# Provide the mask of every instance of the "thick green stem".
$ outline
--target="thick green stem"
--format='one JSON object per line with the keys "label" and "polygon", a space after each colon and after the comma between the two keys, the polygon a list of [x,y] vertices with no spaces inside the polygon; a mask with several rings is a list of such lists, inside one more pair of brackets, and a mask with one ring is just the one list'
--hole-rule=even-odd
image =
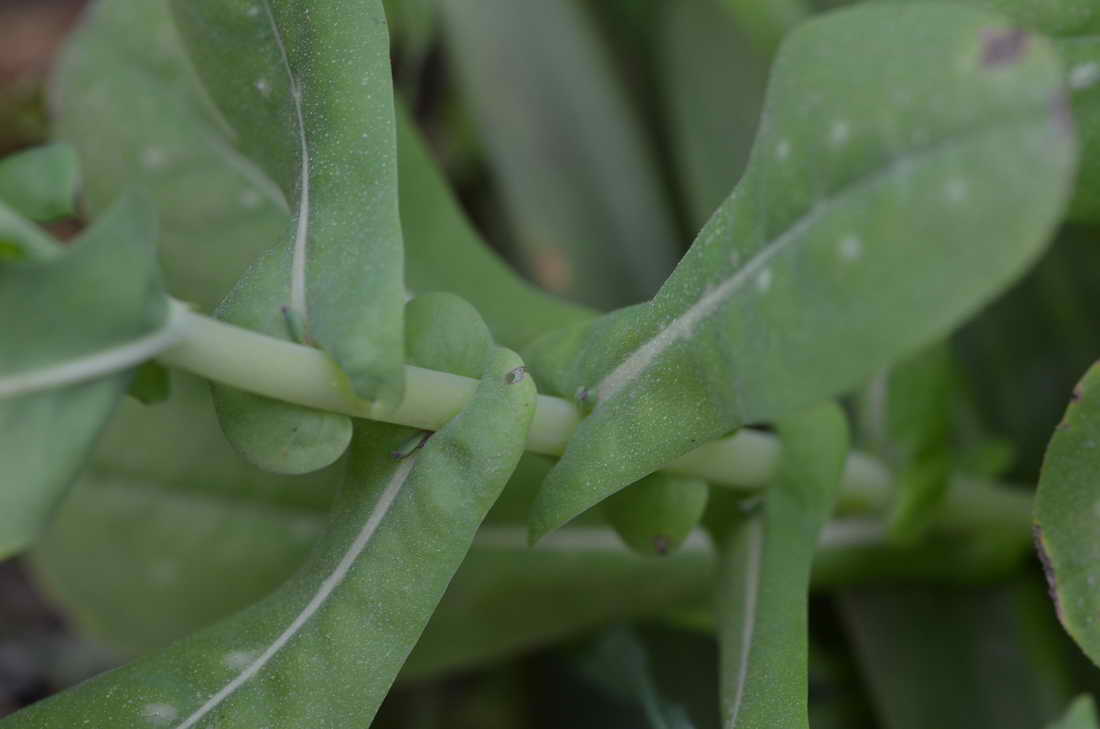
{"label": "thick green stem", "polygon": [[[183,338],[160,355],[161,364],[187,370],[203,377],[253,393],[327,411],[436,431],[461,411],[470,400],[477,383],[470,378],[406,365],[406,399],[392,410],[357,397],[339,370],[322,351],[240,328],[188,311]],[[669,464],[667,470],[702,477],[711,483],[749,491],[767,484],[777,462],[780,445],[770,434],[745,429],[732,436],[706,444]],[[952,525],[990,522],[1026,540],[1030,531],[1030,498],[1025,494],[991,486],[961,481],[943,507],[942,519]],[[848,458],[839,510],[845,514],[881,511],[892,500],[891,473],[878,460],[854,451]],[[528,451],[559,457],[581,419],[576,407],[563,399],[540,395],[527,443]]]}

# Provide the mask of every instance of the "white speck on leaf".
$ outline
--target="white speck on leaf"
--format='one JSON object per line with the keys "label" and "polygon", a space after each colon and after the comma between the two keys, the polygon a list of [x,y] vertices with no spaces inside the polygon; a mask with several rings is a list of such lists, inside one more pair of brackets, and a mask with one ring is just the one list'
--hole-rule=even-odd
{"label": "white speck on leaf", "polygon": [[254,5],[254,6],[249,7],[247,11],[247,15],[254,18],[260,16],[261,10],[259,6]]}
{"label": "white speck on leaf", "polygon": [[272,89],[270,81],[265,78],[261,78],[256,81],[255,85],[257,89],[262,95],[266,97],[270,95]]}
{"label": "white speck on leaf", "polygon": [[250,189],[246,189],[241,192],[239,199],[241,206],[247,209],[255,209],[259,207],[262,201],[262,197],[256,190]]}
{"label": "white speck on leaf", "polygon": [[1068,82],[1071,89],[1078,90],[1088,88],[1100,81],[1100,63],[1094,62],[1090,62],[1077,65],[1071,69]]}
{"label": "white speck on leaf", "polygon": [[850,136],[850,126],[847,121],[839,120],[834,122],[830,130],[830,142],[835,146],[839,146],[845,144],[848,140]]}
{"label": "white speck on leaf", "polygon": [[776,151],[776,156],[778,160],[783,161],[789,158],[791,150],[791,146],[788,140],[782,140],[777,144]]}
{"label": "white speck on leaf", "polygon": [[766,292],[770,289],[772,281],[772,274],[770,269],[765,269],[759,273],[756,279],[756,287],[761,293]]}
{"label": "white speck on leaf", "polygon": [[237,650],[226,653],[223,659],[223,664],[228,668],[235,671],[242,670],[252,663],[258,656],[257,651],[241,650]]}
{"label": "white speck on leaf", "polygon": [[159,147],[153,146],[145,149],[142,154],[142,164],[148,170],[155,170],[163,168],[167,161],[167,155],[163,149]]}
{"label": "white speck on leaf", "polygon": [[143,706],[142,713],[143,718],[155,725],[163,725],[174,720],[178,715],[178,710],[173,706],[169,704],[159,703],[150,703]]}
{"label": "white speck on leaf", "polygon": [[841,258],[847,261],[853,261],[858,259],[862,253],[862,241],[857,235],[849,235],[841,240],[839,246],[839,251]]}
{"label": "white speck on leaf", "polygon": [[945,192],[948,201],[955,204],[964,202],[969,196],[969,186],[966,180],[958,178],[953,178],[946,183]]}

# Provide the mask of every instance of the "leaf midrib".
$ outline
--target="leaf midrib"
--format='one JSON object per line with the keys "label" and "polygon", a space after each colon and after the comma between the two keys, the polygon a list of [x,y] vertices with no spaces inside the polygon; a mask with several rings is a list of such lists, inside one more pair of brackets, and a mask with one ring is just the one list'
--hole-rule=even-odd
{"label": "leaf midrib", "polygon": [[[964,128],[961,132],[913,148],[911,153],[892,159],[887,163],[852,180],[817,202],[753,255],[744,265],[716,287],[707,292],[669,324],[626,357],[614,370],[602,379],[597,387],[597,408],[611,400],[641,377],[655,361],[677,341],[690,336],[697,326],[721,309],[750,277],[782,252],[806,230],[848,199],[865,194],[904,168],[920,164],[922,160],[965,145],[977,138],[1003,131],[1014,126],[1049,120],[1051,103],[1057,101],[1057,93],[1040,105],[1030,106],[1011,115]],[[746,178],[745,184],[754,184],[752,178]]]}

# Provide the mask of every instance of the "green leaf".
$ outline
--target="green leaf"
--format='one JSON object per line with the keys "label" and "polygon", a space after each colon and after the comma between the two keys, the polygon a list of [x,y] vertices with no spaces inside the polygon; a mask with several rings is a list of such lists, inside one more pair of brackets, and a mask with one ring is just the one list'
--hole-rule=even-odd
{"label": "green leaf", "polygon": [[[32,555],[35,575],[53,600],[81,629],[127,656],[146,654],[259,600],[300,567],[319,534],[345,463],[307,476],[292,477],[267,474],[241,461],[221,436],[204,381],[173,372],[173,398],[153,409],[125,401],[102,439],[97,454]],[[628,551],[611,531],[592,524],[564,530],[531,551],[521,522],[533,491],[549,467],[541,458],[526,456],[447,592],[403,671],[411,679],[505,658],[623,617],[650,617],[665,609],[706,600],[710,590],[714,554],[705,540],[693,538],[676,553],[662,559],[646,559]]]}
{"label": "green leaf", "polygon": [[80,183],[78,160],[74,149],[68,144],[57,143],[24,151],[0,160],[0,200],[11,207],[19,214],[36,221],[50,221],[75,215]]}
{"label": "green leaf", "polygon": [[150,658],[114,671],[8,718],[5,727],[46,727],[92,719],[102,725],[126,726],[152,722],[184,728],[202,725],[279,727],[368,725],[472,542],[475,532],[520,458],[536,395],[532,379],[508,377],[521,363],[517,355],[499,348],[491,357],[472,405],[418,450],[396,461],[391,454],[414,430],[366,423],[359,425],[346,488],[330,526],[306,568],[267,600]]}
{"label": "green leaf", "polygon": [[[353,428],[351,418],[344,415],[320,411],[257,395],[211,382],[215,405],[224,435],[245,459],[262,469],[281,474],[305,474],[327,467],[341,457],[351,442]],[[264,253],[255,266],[249,270],[216,310],[217,316],[239,326],[285,338],[292,338],[292,312],[286,306],[285,299],[292,256],[288,249],[276,248]]]}
{"label": "green leaf", "polygon": [[236,134],[234,141],[283,191],[292,212],[286,243],[276,246],[278,253],[262,257],[253,272],[241,282],[219,312],[226,320],[287,337],[283,306],[299,321],[306,339],[330,353],[361,397],[395,405],[402,397],[403,252],[397,197],[396,141],[387,27],[380,0],[365,0],[313,7],[283,0],[196,2],[174,2],[175,17],[200,77]]}
{"label": "green leaf", "polygon": [[1048,725],[1048,729],[1095,729],[1100,726],[1100,719],[1098,719],[1094,701],[1091,696],[1083,695],[1074,700],[1063,717],[1055,723]]}
{"label": "green leaf", "polygon": [[225,441],[212,408],[207,382],[173,371],[171,399],[152,408],[124,399],[102,438],[91,461],[31,556],[36,579],[82,630],[128,657],[148,653],[256,602],[293,574],[323,530],[325,517],[344,472],[344,461],[308,476],[281,476],[263,472],[242,460]]}
{"label": "green leaf", "polygon": [[1094,365],[1074,390],[1072,400],[1063,420],[1056,430],[1046,453],[1035,502],[1036,540],[1044,565],[1059,618],[1065,629],[1094,663],[1100,664],[1100,592],[1095,588],[1100,576],[1100,541],[1097,537],[1096,523],[1100,509],[1096,496],[1097,490],[1096,480],[1100,470],[1100,452],[1096,449],[1100,440],[1100,366]]}
{"label": "green leaf", "polygon": [[637,301],[654,294],[679,256],[678,237],[643,128],[618,80],[609,55],[589,16],[572,0],[481,0],[475,3],[443,2],[444,26],[459,76],[475,116],[527,271],[546,289],[592,305],[605,307]]}
{"label": "green leaf", "polygon": [[71,250],[42,259],[0,263],[0,325],[5,343],[0,358],[0,422],[5,435],[0,444],[4,487],[0,492],[0,556],[6,556],[28,545],[44,525],[88,457],[98,435],[129,383],[128,369],[157,353],[168,309],[155,256],[156,221],[149,205],[136,196],[126,197],[76,241]]}
{"label": "green leaf", "polygon": [[55,136],[75,146],[85,175],[85,204],[93,215],[103,212],[127,187],[137,184],[156,200],[160,214],[160,253],[168,288],[174,295],[210,312],[256,257],[281,237],[290,223],[281,191],[252,163],[233,148],[193,72],[179,40],[166,0],[133,3],[126,0],[93,1],[61,54],[51,85]]}
{"label": "green leaf", "polygon": [[[57,134],[77,147],[87,176],[88,203],[98,211],[126,185],[140,179],[158,201],[161,211],[161,253],[170,291],[210,311],[245,270],[290,225],[284,197],[267,176],[232,147],[200,89],[181,46],[165,0],[150,0],[137,6],[127,0],[98,0],[63,54],[54,83],[58,109]],[[501,344],[518,349],[550,329],[589,318],[586,310],[541,292],[514,274],[477,236],[408,119],[398,119],[400,207],[405,241],[407,285],[415,292],[448,290],[460,295],[479,309]],[[0,243],[5,239],[0,215]]]}
{"label": "green leaf", "polygon": [[970,729],[981,726],[1002,729],[1035,729],[1061,709],[1072,689],[1059,632],[1037,584],[1019,582],[991,589],[910,587],[876,588],[845,591],[837,602],[881,729]]}
{"label": "green leaf", "polygon": [[692,531],[699,526],[708,500],[708,485],[700,479],[681,477],[662,472],[651,475],[612,496],[602,504],[603,514],[627,544],[642,555],[662,556],[675,552]]}
{"label": "green leaf", "polygon": [[469,377],[478,377],[484,368],[484,360],[493,340],[490,331],[474,307],[457,295],[440,292],[421,294],[407,304],[405,315],[406,337],[409,364],[448,372]]}
{"label": "green leaf", "polygon": [[[1081,152],[1077,182],[1068,213],[1070,219],[1092,222],[1100,221],[1100,9],[1090,0],[1052,0],[1044,3],[1031,0],[952,0],[957,3],[975,6],[1001,13],[1027,29],[1046,34],[1054,38],[1056,47],[1063,60],[1066,83],[1071,92],[1073,113],[1081,144]],[[887,0],[891,2],[922,2],[926,0]]]}
{"label": "green leaf", "polygon": [[594,409],[581,424],[534,506],[531,523],[535,539],[682,454],[745,423],[770,420],[846,390],[876,370],[949,331],[1021,274],[1043,249],[1068,197],[1075,155],[1074,137],[1067,127],[1058,61],[1048,42],[1032,36],[1014,57],[990,62],[990,48],[1013,32],[998,18],[958,6],[929,4],[906,7],[863,6],[831,13],[796,29],[780,52],[773,72],[762,126],[746,176],[701,233],[685,258],[654,300],[547,336],[528,349],[526,358],[541,383]]}
{"label": "green leaf", "polygon": [[721,691],[723,726],[728,729],[808,727],[808,606],[811,567],[820,531],[833,512],[848,445],[847,426],[843,412],[830,402],[777,424],[784,445],[779,471],[758,506],[752,512],[735,515],[732,524],[719,524],[720,554],[717,615],[721,654]]}

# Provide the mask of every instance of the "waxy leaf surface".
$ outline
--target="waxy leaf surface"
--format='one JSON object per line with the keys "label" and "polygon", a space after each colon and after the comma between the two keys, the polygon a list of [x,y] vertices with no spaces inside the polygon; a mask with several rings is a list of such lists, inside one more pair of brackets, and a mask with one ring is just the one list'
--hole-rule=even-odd
{"label": "waxy leaf surface", "polygon": [[75,146],[85,173],[83,203],[94,216],[104,211],[127,186],[136,184],[157,201],[160,218],[160,255],[171,294],[209,313],[256,258],[284,236],[289,224],[285,198],[277,186],[255,165],[231,145],[223,123],[202,90],[179,39],[166,0],[135,3],[124,0],[101,0],[91,3],[60,56],[51,86],[53,135]]}
{"label": "waxy leaf surface", "polygon": [[[63,54],[53,85],[57,135],[76,146],[87,174],[87,203],[99,211],[128,184],[141,179],[161,208],[161,255],[172,294],[211,311],[250,264],[290,229],[289,214],[284,194],[258,166],[238,152],[192,71],[165,0],[151,0],[135,5],[127,0],[97,0]],[[400,208],[406,249],[405,281],[412,292],[453,291],[475,305],[502,345],[518,349],[546,331],[589,318],[585,309],[541,292],[514,273],[478,238],[408,118],[398,114]]]}
{"label": "waxy leaf surface", "polygon": [[1095,588],[1100,580],[1100,532],[1096,529],[1100,516],[1100,374],[1100,365],[1094,365],[1074,390],[1068,410],[1055,432],[1045,456],[1035,503],[1036,544],[1042,558],[1060,621],[1069,634],[1094,663],[1100,664],[1100,590]]}
{"label": "waxy leaf surface", "polygon": [[522,363],[515,354],[499,348],[490,356],[475,399],[458,417],[414,451],[395,458],[394,453],[417,431],[370,423],[359,424],[345,487],[327,532],[301,572],[270,598],[152,657],[110,673],[17,714],[2,724],[7,728],[76,725],[90,717],[103,726],[131,726],[152,722],[180,729],[195,727],[280,727],[368,725],[469,548],[477,528],[509,478],[522,453],[536,395],[532,378],[511,376]]}
{"label": "waxy leaf surface", "polygon": [[720,556],[717,615],[721,655],[721,684],[722,722],[725,729],[808,728],[808,607],[811,568],[820,532],[832,513],[839,490],[841,473],[848,446],[847,426],[842,410],[830,403],[780,422],[777,426],[784,445],[778,472],[754,511],[734,516],[733,524],[719,525]]}
{"label": "waxy leaf surface", "polygon": [[[120,351],[145,338],[153,338],[164,323],[168,309],[155,256],[156,217],[144,199],[127,196],[66,250],[58,246],[51,256],[38,256],[32,251],[21,260],[0,262],[0,329],[5,333],[0,355],[0,383],[15,376],[27,376]],[[96,439],[127,386],[130,367],[108,368],[107,375],[79,381],[62,377],[62,386],[13,391],[0,397],[0,461],[4,469],[0,501],[0,556],[25,547],[38,533],[89,456]],[[89,370],[90,363],[76,369]]]}
{"label": "waxy leaf surface", "polygon": [[[285,239],[276,244],[283,254],[261,258],[253,275],[240,283],[232,300],[248,312],[277,293],[282,305],[267,313],[265,333],[287,335],[288,315],[297,337],[326,350],[348,376],[357,395],[395,405],[402,397],[403,252],[397,197],[396,141],[387,25],[380,0],[352,0],[314,5],[281,0],[187,1],[173,3],[174,14],[193,61],[209,93],[234,131],[234,143],[278,185],[289,204],[291,219]],[[223,306],[221,316],[236,323],[234,306]]]}
{"label": "waxy leaf surface", "polygon": [[[1090,0],[1053,0],[1042,2],[1031,0],[951,0],[960,4],[973,6],[1001,13],[1025,29],[1045,34],[1053,38],[1057,49],[1062,58],[1066,83],[1071,95],[1074,120],[1081,145],[1078,175],[1068,214],[1071,219],[1092,222],[1100,221],[1100,6]],[[926,0],[887,0],[891,2],[922,2]]]}
{"label": "waxy leaf surface", "polygon": [[[743,424],[771,420],[852,387],[870,373],[950,330],[1015,279],[1041,253],[1067,202],[1077,147],[1068,121],[1058,58],[1042,37],[1022,35],[999,17],[952,5],[873,6],[834,12],[795,29],[778,55],[750,165],[740,184],[704,228],[686,257],[653,300],[536,341],[525,356],[540,382],[591,409],[533,507],[532,532],[535,539],[678,456]],[[1006,57],[1000,50],[1007,42],[1016,50]]]}

